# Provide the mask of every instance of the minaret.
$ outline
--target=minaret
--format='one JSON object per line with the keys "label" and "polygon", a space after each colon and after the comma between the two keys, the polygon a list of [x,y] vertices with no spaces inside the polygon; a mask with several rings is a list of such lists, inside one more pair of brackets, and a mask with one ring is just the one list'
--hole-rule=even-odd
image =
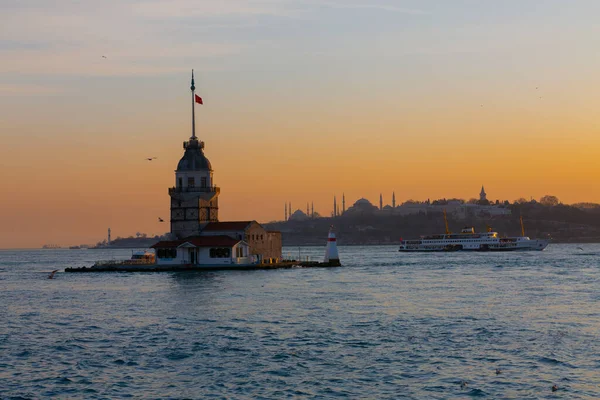
{"label": "minaret", "polygon": [[345,193],[343,193],[342,202],[342,214],[344,214],[346,210],[345,203]]}
{"label": "minaret", "polygon": [[291,202],[289,202],[288,211],[288,221],[291,217],[292,213],[292,206]]}
{"label": "minaret", "polygon": [[333,210],[333,217],[337,217],[337,210],[336,197],[334,194]]}
{"label": "minaret", "polygon": [[383,202],[382,195],[380,192],[380,202],[379,200],[380,206],[380,210],[384,209],[383,208]]}
{"label": "minaret", "polygon": [[487,200],[486,195],[487,197],[485,190],[484,191],[484,187],[483,184],[481,189],[480,196],[480,201],[485,201]]}
{"label": "minaret", "polygon": [[178,238],[183,238],[199,234],[203,227],[210,221],[218,221],[218,196],[221,190],[213,184],[213,170],[211,164],[204,154],[204,142],[199,141],[195,133],[195,102],[202,104],[202,99],[195,94],[195,86],[193,70],[190,89],[192,97],[192,134],[188,142],[183,142],[184,154],[179,162],[175,172],[176,178],[175,186],[168,189],[171,200],[171,233]]}
{"label": "minaret", "polygon": [[309,218],[310,216],[309,207],[309,203],[307,202],[306,214]]}
{"label": "minaret", "polygon": [[109,226],[108,230],[107,245],[110,245],[111,241],[111,229]]}
{"label": "minaret", "polygon": [[395,210],[396,206],[395,191],[394,193],[393,191],[392,202],[392,208],[394,208]]}
{"label": "minaret", "polygon": [[288,213],[287,206],[287,202],[285,202],[284,207],[285,211],[284,212],[284,221],[287,221],[288,217],[287,219]]}
{"label": "minaret", "polygon": [[314,218],[314,202],[311,202],[311,218]]}

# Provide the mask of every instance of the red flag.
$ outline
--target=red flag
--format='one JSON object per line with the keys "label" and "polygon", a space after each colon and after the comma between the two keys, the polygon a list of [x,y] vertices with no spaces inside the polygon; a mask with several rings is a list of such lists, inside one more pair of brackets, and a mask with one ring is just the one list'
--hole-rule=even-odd
{"label": "red flag", "polygon": [[198,103],[202,105],[203,105],[203,101],[201,97],[196,94],[195,95],[195,99],[196,103]]}

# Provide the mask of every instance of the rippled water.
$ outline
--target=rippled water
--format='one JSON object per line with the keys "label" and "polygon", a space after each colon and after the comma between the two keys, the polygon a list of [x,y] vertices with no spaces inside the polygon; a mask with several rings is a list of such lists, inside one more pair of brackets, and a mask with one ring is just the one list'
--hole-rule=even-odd
{"label": "rippled water", "polygon": [[[76,399],[157,398],[369,398],[408,399],[489,398],[539,399],[544,398],[585,399],[600,398],[600,245],[553,245],[543,252],[519,253],[477,253],[399,254],[394,247],[340,247],[344,268],[190,273],[139,273],[57,274],[54,280],[46,279],[50,270],[91,264],[94,259],[128,257],[131,251],[60,250],[0,251],[0,398],[31,398],[50,397]],[[322,255],[324,248],[302,248],[302,255]],[[553,383],[560,389],[552,394]]]}

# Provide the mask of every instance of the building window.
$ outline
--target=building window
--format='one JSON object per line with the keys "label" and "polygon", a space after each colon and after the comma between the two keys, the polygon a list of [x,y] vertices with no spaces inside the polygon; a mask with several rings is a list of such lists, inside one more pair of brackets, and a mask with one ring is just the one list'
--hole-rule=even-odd
{"label": "building window", "polygon": [[188,187],[193,187],[195,186],[195,182],[194,177],[188,177]]}
{"label": "building window", "polygon": [[202,188],[206,188],[207,186],[207,178],[205,177],[201,177],[201,186]]}
{"label": "building window", "polygon": [[180,178],[182,177],[178,178],[178,187],[182,187],[183,186],[182,182],[182,178]]}
{"label": "building window", "polygon": [[211,248],[209,252],[210,258],[229,258],[231,255],[231,249],[229,248]]}
{"label": "building window", "polygon": [[156,254],[157,258],[165,259],[169,259],[176,258],[177,254],[177,250],[174,248],[161,248],[156,250]]}

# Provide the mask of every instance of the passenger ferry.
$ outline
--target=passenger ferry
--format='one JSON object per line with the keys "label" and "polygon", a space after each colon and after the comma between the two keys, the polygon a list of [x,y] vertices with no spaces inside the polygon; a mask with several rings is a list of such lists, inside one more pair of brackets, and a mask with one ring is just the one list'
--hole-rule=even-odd
{"label": "passenger ferry", "polygon": [[444,234],[425,236],[415,240],[401,240],[399,252],[420,252],[443,251],[514,251],[535,250],[540,251],[545,249],[549,245],[549,240],[537,239],[531,239],[525,235],[521,218],[522,236],[508,237],[501,237],[489,227],[487,232],[483,233],[476,233],[473,227],[463,228],[460,233],[451,233],[448,228],[445,212],[444,216],[446,223],[446,233]]}

